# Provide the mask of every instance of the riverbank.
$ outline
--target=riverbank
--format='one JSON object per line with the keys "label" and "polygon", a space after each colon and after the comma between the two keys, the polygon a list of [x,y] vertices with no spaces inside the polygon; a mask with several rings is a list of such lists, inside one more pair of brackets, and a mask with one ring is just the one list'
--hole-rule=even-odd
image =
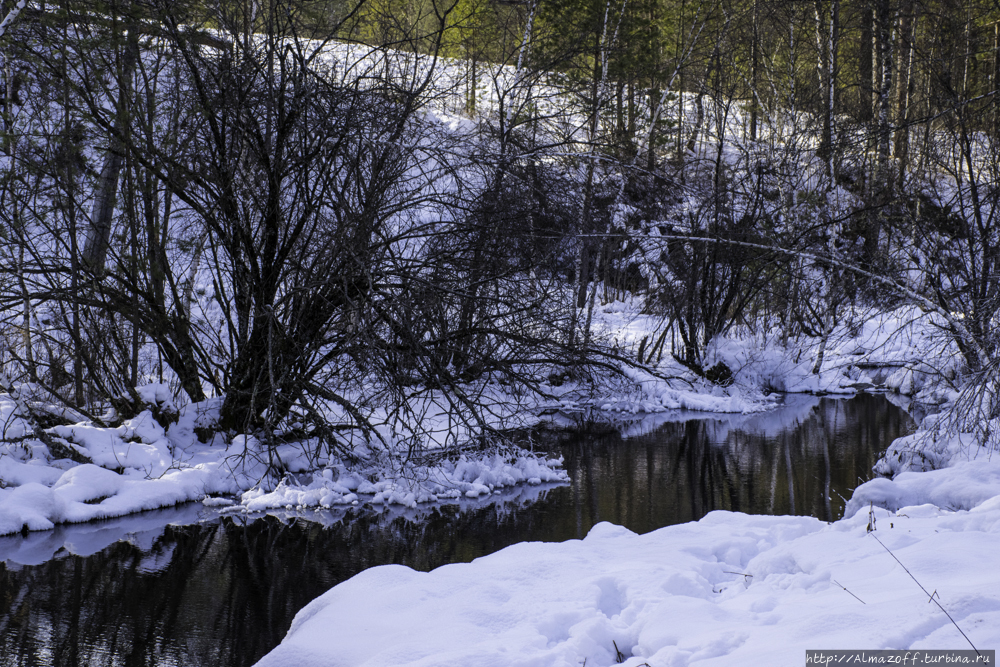
{"label": "riverbank", "polygon": [[[633,667],[695,665],[802,665],[806,649],[1000,649],[1000,572],[995,566],[1000,546],[1000,461],[980,462],[927,473],[904,473],[896,480],[875,480],[858,488],[848,517],[829,524],[809,517],[761,516],[715,511],[699,521],[637,535],[615,524],[597,524],[584,539],[557,543],[521,543],[467,564],[445,566],[424,574],[399,566],[374,567],[335,587],[300,611],[282,643],[257,666],[350,664],[356,667],[478,666],[565,667],[623,664]],[[887,483],[913,502],[890,511],[860,501],[881,492]],[[931,590],[940,607],[927,599]]]}
{"label": "riverbank", "polygon": [[[425,572],[452,562],[468,562],[519,542],[581,540],[602,520],[642,533],[702,518],[707,511],[725,509],[762,514],[811,514],[822,519],[842,516],[843,501],[889,441],[912,428],[904,413],[881,396],[865,395],[843,398],[788,395],[779,409],[748,415],[710,415],[679,411],[628,421],[628,438],[606,429],[579,432],[549,431],[537,434],[536,445],[561,455],[574,484],[523,485],[483,498],[420,504],[415,508],[365,503],[330,508],[244,513],[239,507],[215,508],[196,503],[106,521],[59,525],[53,530],[0,538],[0,560],[6,560],[3,584],[13,592],[7,616],[16,620],[0,643],[0,664],[22,655],[75,646],[93,662],[105,663],[111,656],[134,655],[150,663],[248,667],[281,642],[299,610],[337,584],[366,569],[383,564],[400,564]],[[81,595],[80,622],[65,622],[64,600]],[[239,618],[235,625],[218,620]]]}
{"label": "riverbank", "polygon": [[[944,373],[935,379],[927,364],[934,351],[927,338],[911,347],[896,345],[874,325],[867,346],[847,340],[830,355],[841,364],[812,377],[818,388],[848,388],[850,383],[888,386],[945,409],[922,420],[918,432],[895,441],[876,467],[883,475],[858,486],[847,505],[844,519],[828,523],[811,518],[715,512],[698,521],[638,535],[612,524],[597,524],[585,539],[553,544],[521,543],[467,565],[442,567],[426,574],[399,567],[372,568],[337,586],[300,611],[284,641],[258,666],[351,664],[365,667],[479,665],[560,666],[625,664],[633,667],[695,665],[803,665],[806,649],[993,650],[1000,648],[1000,577],[994,564],[1000,549],[1000,463],[990,441],[956,431],[947,408],[961,397]],[[733,345],[729,359],[739,359],[750,347]]]}
{"label": "riverbank", "polygon": [[[284,444],[263,443],[251,436],[211,433],[222,399],[180,406],[166,384],[138,388],[147,409],[113,427],[100,426],[64,409],[47,408],[62,415],[62,424],[43,429],[58,451],[41,442],[11,396],[0,395],[0,535],[49,529],[60,523],[104,519],[195,500],[250,512],[277,508],[330,507],[364,502],[410,506],[461,497],[483,497],[520,484],[565,483],[569,480],[559,460],[518,447],[469,449],[457,457],[443,458],[435,453],[475,437],[469,425],[453,419],[447,397],[427,395],[409,413],[422,416],[419,424],[402,424],[386,414],[367,415],[376,437],[355,438],[351,449],[336,457],[325,453],[317,441],[278,433]],[[898,391],[931,403],[954,399],[947,372],[931,373],[929,364],[947,370],[954,351],[942,344],[933,318],[909,308],[887,313],[860,313],[836,327],[824,342],[803,337],[785,342],[776,333],[742,334],[713,342],[705,363],[726,368],[730,380],[714,383],[678,363],[672,356],[647,354],[644,366],[623,364],[621,374],[605,374],[596,385],[553,376],[539,380],[537,395],[516,395],[498,383],[468,388],[495,429],[530,428],[546,415],[562,415],[571,420],[586,412],[595,422],[679,410],[721,414],[749,414],[769,411],[779,403],[774,392],[848,394],[868,388]],[[609,302],[594,311],[594,338],[629,359],[639,359],[661,323],[642,313],[640,301]],[[25,385],[21,402],[44,403],[44,393]]]}

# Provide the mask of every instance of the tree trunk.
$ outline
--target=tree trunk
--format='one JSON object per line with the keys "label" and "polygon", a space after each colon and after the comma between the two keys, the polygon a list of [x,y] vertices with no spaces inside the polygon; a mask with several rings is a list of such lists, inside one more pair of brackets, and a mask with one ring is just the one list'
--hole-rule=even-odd
{"label": "tree trunk", "polygon": [[994,26],[993,61],[993,66],[991,86],[991,90],[993,95],[992,108],[993,136],[1000,139],[1000,22],[996,22]]}
{"label": "tree trunk", "polygon": [[[115,118],[101,172],[96,186],[89,227],[83,251],[82,262],[98,276],[104,272],[119,181],[123,162],[124,146],[121,135],[128,131],[128,108],[130,101],[133,78],[139,54],[138,32],[130,20],[126,45],[118,75],[118,95]],[[131,9],[127,3],[126,10]]]}
{"label": "tree trunk", "polygon": [[[71,275],[70,285],[73,295],[79,294],[81,265],[76,208],[72,203],[76,200],[75,180],[76,176],[73,160],[68,159],[62,164],[63,194],[69,204],[65,210],[69,238]],[[77,408],[85,405],[84,376],[85,361],[82,347],[81,308],[79,299],[72,299],[70,310],[71,322],[67,322],[72,346],[73,384],[73,401]],[[69,59],[67,46],[70,42],[68,21],[62,27],[61,66],[61,78],[63,83],[62,98],[62,130],[65,137],[66,155],[71,155],[76,148],[69,146],[72,123],[70,112],[70,80],[67,69]],[[62,11],[68,15],[68,0],[62,2]]]}
{"label": "tree trunk", "polygon": [[[33,382],[37,382],[38,380],[33,348],[31,313],[31,303],[24,277],[24,271],[18,271],[19,285],[21,292],[23,313],[22,334],[22,342],[24,349],[24,357],[23,361],[28,379]],[[21,268],[25,266],[25,244],[23,240],[19,245],[19,260]]]}
{"label": "tree trunk", "polygon": [[889,189],[892,185],[890,158],[890,140],[892,132],[891,116],[892,106],[890,95],[893,79],[893,65],[892,14],[889,0],[877,0],[876,11],[879,71],[877,95],[878,99],[877,112],[877,186],[883,193],[883,203],[885,203],[890,195]]}
{"label": "tree trunk", "polygon": [[913,37],[915,32],[914,3],[910,0],[906,0],[901,8],[897,70],[898,79],[895,104],[895,131],[893,151],[897,167],[897,188],[902,189],[908,159],[909,145],[908,109],[913,87],[912,69],[913,47]]}
{"label": "tree trunk", "polygon": [[17,18],[21,11],[25,8],[27,3],[26,0],[19,0],[0,23],[0,38],[2,38],[8,28]]}
{"label": "tree trunk", "polygon": [[[579,268],[577,294],[574,305],[577,310],[582,309],[586,306],[587,290],[590,278],[590,257],[593,240],[587,237],[593,233],[593,211],[596,165],[596,157],[593,153],[596,143],[606,70],[603,66],[603,56],[607,27],[606,23],[602,28],[602,33],[595,36],[594,65],[592,74],[591,91],[592,106],[588,126],[588,151],[590,155],[587,163],[580,228],[581,234],[579,256],[577,261]],[[574,329],[579,316],[575,315],[572,319]],[[605,11],[605,22],[608,17]]]}
{"label": "tree trunk", "polygon": [[704,89],[698,93],[695,101],[696,109],[696,122],[686,145],[686,152],[695,155],[699,134],[703,125],[705,116],[703,100],[704,94]]}
{"label": "tree trunk", "polygon": [[[655,123],[651,128],[651,139],[646,146],[647,152],[647,160],[646,169],[649,174],[653,174],[656,166],[655,152],[657,128]],[[650,118],[653,119],[658,118],[658,107],[662,92],[658,87],[651,87],[649,94]]]}
{"label": "tree trunk", "polygon": [[819,145],[815,154],[827,164],[828,176],[832,181],[833,174],[832,163],[833,145],[833,85],[832,56],[833,48],[831,34],[833,30],[832,7],[829,16],[822,0],[815,0],[814,7],[818,56],[817,61],[817,73],[821,103],[822,127]]}
{"label": "tree trunk", "polygon": [[759,66],[759,0],[753,0],[751,55],[751,107],[749,137],[751,142],[757,141],[758,132]]}
{"label": "tree trunk", "polygon": [[875,68],[874,64],[874,35],[873,31],[874,17],[873,7],[870,0],[863,5],[858,57],[858,78],[859,84],[858,117],[861,122],[867,124],[872,120],[874,89],[873,85]]}
{"label": "tree trunk", "polygon": [[[832,314],[829,316],[825,316],[821,323],[820,341],[816,359],[814,366],[812,370],[812,374],[819,375],[821,371],[825,358],[825,353],[829,337],[833,331],[832,323],[833,319]],[[828,295],[826,298],[830,298]]]}
{"label": "tree trunk", "polygon": [[469,116],[475,116],[476,112],[477,98],[477,85],[478,77],[476,52],[474,50],[470,65],[470,74],[468,95],[467,98],[466,111]]}

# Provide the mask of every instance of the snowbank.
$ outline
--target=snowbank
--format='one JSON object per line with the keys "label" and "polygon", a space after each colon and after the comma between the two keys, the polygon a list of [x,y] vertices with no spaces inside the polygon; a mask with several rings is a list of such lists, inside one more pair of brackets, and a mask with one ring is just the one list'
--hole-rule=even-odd
{"label": "snowbank", "polygon": [[[594,309],[594,335],[626,358],[638,358],[640,353],[652,365],[651,372],[636,369],[624,369],[631,385],[618,387],[617,393],[604,386],[590,404],[607,411],[629,413],[658,412],[675,408],[724,413],[748,413],[765,411],[774,405],[768,394],[775,392],[821,394],[848,394],[867,389],[889,391],[920,398],[926,403],[939,404],[957,397],[954,384],[960,374],[961,358],[951,339],[944,335],[939,316],[908,306],[888,312],[852,312],[834,328],[823,345],[819,339],[801,335],[786,340],[779,330],[752,333],[735,329],[727,337],[718,337],[705,349],[703,367],[707,369],[722,363],[731,375],[731,384],[723,387],[699,377],[673,359],[668,345],[666,351],[656,345],[664,324],[661,317],[643,313],[643,301],[635,296]],[[821,347],[823,351],[823,362],[816,368]]]}
{"label": "snowbank", "polygon": [[463,497],[480,498],[520,484],[536,486],[548,482],[569,483],[568,473],[558,467],[562,460],[544,460],[524,452],[520,456],[506,457],[497,454],[474,457],[463,455],[456,461],[445,461],[433,466],[415,465],[394,475],[384,473],[374,483],[356,470],[348,470],[341,466],[336,469],[327,468],[307,484],[298,484],[285,480],[271,492],[255,489],[242,494],[242,503],[248,511],[255,512],[278,508],[295,509],[320,506],[327,508],[335,505],[358,504],[359,494],[368,494],[367,501],[377,505],[397,504],[412,508],[419,504]]}
{"label": "snowbank", "polygon": [[[328,507],[364,503],[413,507],[418,503],[490,496],[512,486],[569,482],[560,462],[517,449],[502,455],[492,452],[470,452],[454,460],[445,459],[433,464],[400,465],[401,458],[384,451],[350,467],[335,459],[318,463],[307,454],[316,448],[292,444],[280,445],[271,452],[289,474],[278,479],[268,473],[268,449],[251,437],[237,436],[227,443],[218,435],[209,444],[199,442],[195,429],[212,422],[219,409],[219,398],[178,410],[178,420],[165,430],[149,409],[111,429],[85,422],[47,429],[51,437],[94,462],[82,464],[66,459],[54,459],[46,446],[28,437],[31,427],[14,414],[14,402],[0,395],[0,417],[17,440],[0,441],[0,535],[52,529],[55,525],[104,519],[201,500],[207,506],[230,506],[234,498],[242,511],[256,512],[279,508]],[[144,399],[159,410],[177,411],[163,385],[139,388]],[[441,419],[432,412],[427,420]]]}
{"label": "snowbank", "polygon": [[246,463],[245,444],[234,441],[231,447],[214,452],[214,456],[201,452],[197,458],[209,461],[167,471],[157,478],[145,478],[133,468],[120,474],[93,464],[77,465],[64,472],[36,461],[21,462],[9,457],[0,458],[0,478],[13,486],[0,489],[0,536],[21,531],[48,530],[61,523],[76,523],[123,516],[128,514],[202,499],[206,506],[232,506],[230,498],[209,497],[214,493],[238,497],[238,509],[251,513],[277,508],[298,509],[364,503],[407,506],[463,498],[473,499],[498,494],[500,490],[522,484],[568,483],[568,477],[559,460],[542,458],[526,452],[506,457],[497,455],[463,456],[457,462],[445,461],[433,466],[415,466],[402,471],[382,466],[363,468],[368,474],[348,470],[341,464],[305,476],[312,478],[301,484],[291,475],[270,489],[261,482],[264,467]]}
{"label": "snowbank", "polygon": [[[77,523],[122,516],[133,513],[170,506],[204,497],[207,493],[234,492],[241,478],[226,467],[224,455],[216,463],[179,470],[172,470],[155,479],[131,478],[92,464],[79,465],[61,474],[50,486],[40,482],[28,482],[12,488],[0,489],[0,535],[24,531],[49,530],[59,523]],[[4,466],[8,469],[18,465],[21,476],[30,466],[11,461]]]}
{"label": "snowbank", "polygon": [[927,503],[952,510],[971,509],[1000,494],[1000,457],[996,460],[965,461],[948,468],[923,472],[904,472],[892,478],[877,477],[859,486],[845,508],[846,516],[873,506],[895,511],[910,505]]}
{"label": "snowbank", "polygon": [[[896,441],[881,465],[893,478],[876,478],[857,487],[842,520],[827,524],[811,517],[762,516],[716,511],[697,522],[663,528],[641,536],[609,523],[597,524],[583,541],[518,544],[468,564],[449,565],[424,574],[399,566],[374,567],[331,589],[299,612],[283,642],[259,662],[258,667],[329,665],[423,667],[517,665],[521,667],[725,665],[801,665],[806,649],[970,649],[993,650],[1000,646],[1000,570],[995,566],[1000,547],[1000,458],[994,461],[964,435],[935,430],[939,416],[925,418],[921,432]],[[932,592],[956,623],[929,601],[922,587]],[[767,416],[739,418],[768,430]]]}
{"label": "snowbank", "polygon": [[300,611],[282,644],[258,663],[259,667],[328,665],[433,667],[462,666],[577,667],[615,665],[620,650],[624,665],[801,665],[805,649],[969,649],[967,641],[875,538],[879,539],[929,590],[936,590],[943,605],[979,649],[1000,646],[1000,570],[994,566],[1000,545],[1000,494],[970,510],[952,512],[928,505],[901,508],[897,515],[879,509],[875,537],[867,535],[867,511],[829,525],[809,517],[769,517],[714,511],[699,522],[667,527],[641,536],[607,523],[597,524],[583,541],[517,544],[468,564],[447,565],[425,574],[400,566],[373,567],[332,589]]}

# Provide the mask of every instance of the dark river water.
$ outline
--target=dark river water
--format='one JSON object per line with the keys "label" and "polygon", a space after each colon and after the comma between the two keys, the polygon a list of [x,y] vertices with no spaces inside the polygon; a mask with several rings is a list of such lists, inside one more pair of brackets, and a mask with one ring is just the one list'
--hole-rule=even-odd
{"label": "dark river water", "polygon": [[792,397],[786,406],[762,415],[686,419],[679,413],[630,425],[625,434],[548,433],[538,437],[544,447],[563,453],[571,484],[518,489],[494,496],[489,504],[470,502],[411,510],[367,508],[226,518],[197,504],[28,535],[0,539],[0,665],[181,665],[238,667],[252,664],[282,640],[297,610],[332,586],[371,566],[395,562],[425,571],[447,563],[466,562],[519,541],[581,539],[598,521],[612,521],[640,533],[699,518],[716,509],[766,514],[804,514],[827,520],[839,518],[854,486],[872,476],[871,467],[890,441],[913,430],[909,416],[882,396],[860,395],[850,399]]}

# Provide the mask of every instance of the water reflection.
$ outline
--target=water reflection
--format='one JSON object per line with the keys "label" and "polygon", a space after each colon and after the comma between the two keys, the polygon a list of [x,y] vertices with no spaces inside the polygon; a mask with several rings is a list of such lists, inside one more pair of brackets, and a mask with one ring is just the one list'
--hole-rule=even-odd
{"label": "water reflection", "polygon": [[839,519],[855,486],[871,477],[871,468],[888,443],[912,430],[912,420],[881,396],[860,395],[850,400],[797,397],[787,408],[761,415],[664,423],[654,432],[623,439],[616,433],[562,445],[571,477],[576,529],[560,538],[580,537],[598,520],[617,522],[640,534],[665,525],[699,519],[711,510],[722,509],[758,514],[809,514],[823,520]]}
{"label": "water reflection", "polygon": [[9,556],[0,570],[0,665],[250,665],[281,641],[297,611],[320,593],[370,566],[396,562],[426,571],[450,562],[466,562],[524,539],[517,527],[533,524],[530,508],[552,491],[550,487],[531,489],[531,499],[517,498],[465,510],[457,505],[414,511],[364,509],[333,515],[324,512],[292,519],[280,516],[215,518],[188,525],[164,525],[148,546],[130,536],[86,557],[60,548],[51,560],[35,565],[18,564],[14,558],[32,559],[39,549],[19,549],[13,537],[0,541],[0,550]]}
{"label": "water reflection", "polygon": [[666,421],[652,432],[631,437],[552,435],[547,445],[562,451],[573,482],[564,486],[515,490],[495,497],[490,505],[464,503],[416,510],[362,508],[339,512],[314,512],[298,518],[280,514],[253,521],[241,516],[223,518],[196,505],[0,540],[0,663],[7,665],[250,665],[280,641],[298,609],[333,585],[377,564],[401,563],[423,571],[451,562],[466,562],[519,541],[580,538],[599,520],[615,521],[639,532],[698,518],[716,508],[748,512],[812,514],[823,519],[838,517],[859,476],[867,478],[880,450],[910,426],[905,414],[880,397],[860,396],[850,400],[798,399],[784,409],[760,416]]}

